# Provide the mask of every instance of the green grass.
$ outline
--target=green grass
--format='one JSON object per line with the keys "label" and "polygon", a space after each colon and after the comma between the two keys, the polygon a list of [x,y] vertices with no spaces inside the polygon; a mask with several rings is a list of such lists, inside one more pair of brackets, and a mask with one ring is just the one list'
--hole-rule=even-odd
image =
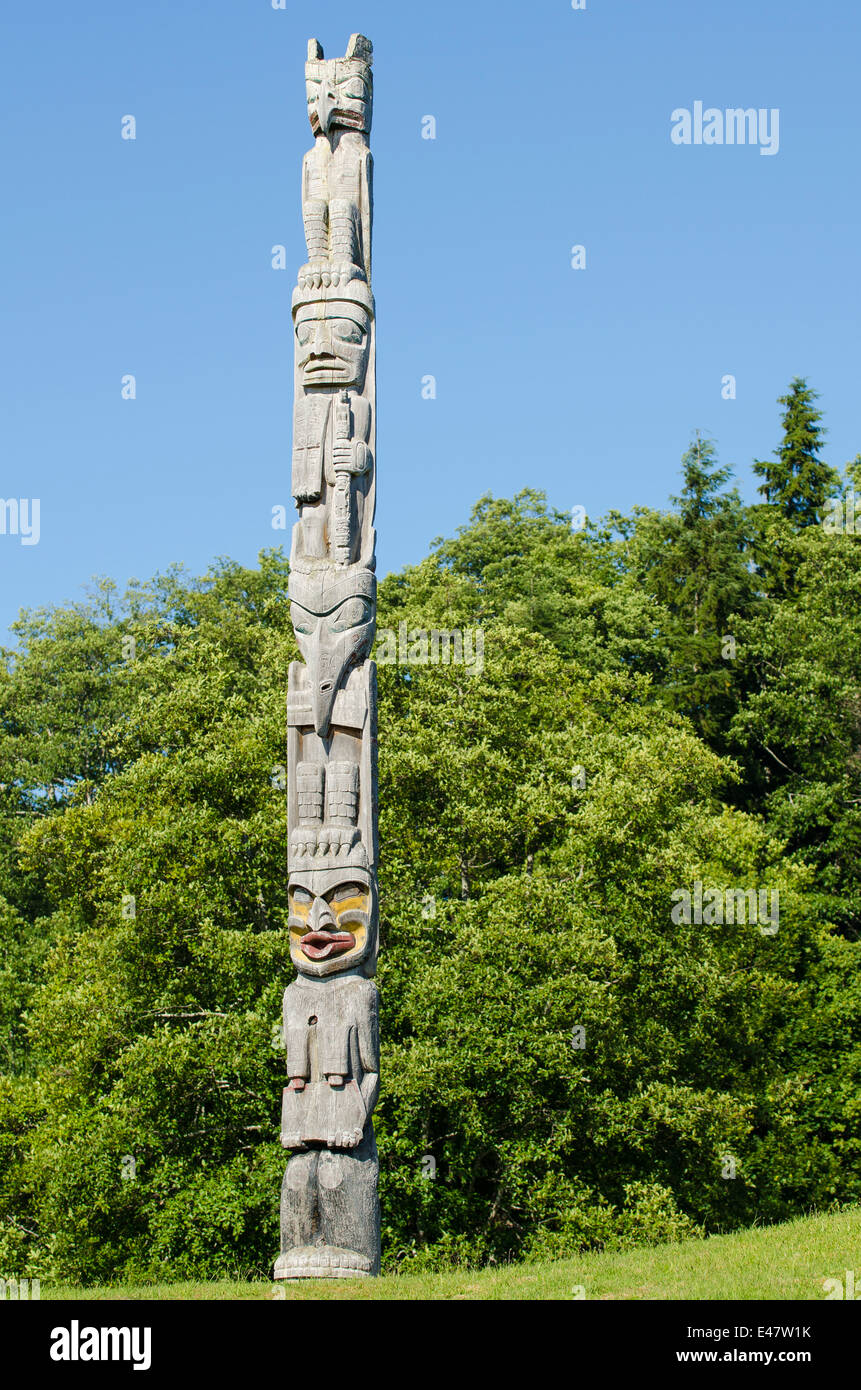
{"label": "green grass", "polygon": [[[844,1279],[846,1270],[856,1270],[861,1290],[861,1207],[835,1214],[803,1218],[786,1224],[660,1246],[533,1264],[514,1264],[493,1269],[432,1274],[391,1275],[375,1280],[320,1280],[278,1285],[275,1296],[293,1299],[376,1300],[570,1300],[581,1285],[587,1299],[614,1300],[824,1300],[823,1282],[829,1278]],[[269,1282],[236,1282],[226,1281],[83,1288],[43,1285],[42,1299],[154,1300],[272,1300],[274,1285]]]}

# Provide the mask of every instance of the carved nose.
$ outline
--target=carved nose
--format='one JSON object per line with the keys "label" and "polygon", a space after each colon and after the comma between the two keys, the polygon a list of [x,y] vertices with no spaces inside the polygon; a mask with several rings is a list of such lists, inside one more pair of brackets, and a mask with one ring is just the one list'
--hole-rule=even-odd
{"label": "carved nose", "polygon": [[332,355],[327,330],[321,325],[317,330],[314,337],[310,357],[313,358]]}
{"label": "carved nose", "polygon": [[314,899],[310,916],[311,930],[334,930],[337,925],[328,903],[321,896]]}

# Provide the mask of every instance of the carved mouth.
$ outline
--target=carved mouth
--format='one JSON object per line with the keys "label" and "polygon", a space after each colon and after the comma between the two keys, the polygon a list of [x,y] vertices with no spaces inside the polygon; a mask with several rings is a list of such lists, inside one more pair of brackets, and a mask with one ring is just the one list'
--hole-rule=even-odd
{"label": "carved mouth", "polygon": [[332,956],[341,954],[355,946],[355,937],[349,932],[310,931],[301,938],[301,949],[308,958],[315,961],[327,959]]}

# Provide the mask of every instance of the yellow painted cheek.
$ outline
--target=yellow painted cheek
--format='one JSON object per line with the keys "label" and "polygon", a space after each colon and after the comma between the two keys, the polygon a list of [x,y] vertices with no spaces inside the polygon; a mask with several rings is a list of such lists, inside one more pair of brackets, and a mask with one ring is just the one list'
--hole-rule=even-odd
{"label": "yellow painted cheek", "polygon": [[353,926],[349,926],[345,929],[352,931],[355,939],[355,945],[351,950],[346,952],[343,958],[345,959],[363,949],[366,937],[366,929],[353,923]]}
{"label": "yellow painted cheek", "polygon": [[299,903],[290,898],[290,913],[295,916],[301,919],[303,924],[301,928],[293,926],[289,929],[291,938],[297,942],[304,935],[308,928],[308,922],[310,905],[305,903]]}
{"label": "yellow painted cheek", "polygon": [[370,908],[370,902],[367,896],[363,894],[355,897],[341,900],[331,905],[333,909],[339,929],[351,932],[355,938],[355,946],[345,953],[340,959],[347,960],[353,955],[359,954],[364,948],[367,935],[366,928],[356,923],[348,922],[341,926],[340,918],[342,913],[354,909],[364,912],[368,912]]}

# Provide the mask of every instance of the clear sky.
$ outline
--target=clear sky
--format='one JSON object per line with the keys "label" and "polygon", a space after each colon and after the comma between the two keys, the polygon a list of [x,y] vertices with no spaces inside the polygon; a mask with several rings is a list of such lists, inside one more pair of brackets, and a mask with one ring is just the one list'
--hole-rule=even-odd
{"label": "clear sky", "polygon": [[[356,29],[375,43],[375,288],[378,312],[378,571],[421,560],[434,536],[453,533],[479,495],[540,487],[560,509],[583,505],[591,516],[639,503],[660,506],[677,487],[679,459],[696,427],[714,436],[745,497],[754,499],[751,459],[771,454],[780,437],[777,397],[797,373],[821,391],[833,465],[859,453],[859,175],[861,8],[852,0],[594,0],[574,11],[570,0],[328,0],[273,8],[272,0],[5,0],[0,41],[3,171],[0,497],[41,499],[39,544],[0,534],[0,643],[19,608],[77,599],[93,574],[144,578],[178,560],[200,573],[217,554],[252,563],[260,548],[290,540],[271,526],[272,508],[289,499],[292,397],[291,286],[304,256],[299,197],[300,158],[309,144],[302,65],[310,35],[335,57]],[[671,138],[673,111],[705,107],[779,110],[779,152],[764,156],[757,145],[676,145]],[[272,246],[285,245],[288,270],[272,269]],[[586,269],[571,269],[571,246],[586,246]],[[135,374],[136,400],[121,399],[123,375]],[[436,377],[436,400],[421,398],[423,376]],[[120,138],[125,115],[136,117],[136,140]],[[722,399],[724,375],[736,376],[736,400]],[[422,139],[422,117],[436,118],[436,140]]]}

